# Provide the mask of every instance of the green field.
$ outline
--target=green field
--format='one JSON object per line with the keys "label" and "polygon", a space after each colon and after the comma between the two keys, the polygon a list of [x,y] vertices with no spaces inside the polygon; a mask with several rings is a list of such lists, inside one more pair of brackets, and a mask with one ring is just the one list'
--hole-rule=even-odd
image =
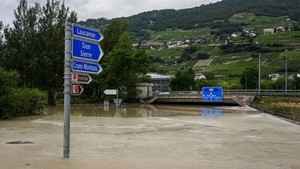
{"label": "green field", "polygon": [[192,39],[200,37],[206,37],[210,36],[210,29],[208,28],[201,28],[203,29],[185,30],[168,30],[164,31],[154,32],[151,34],[151,39],[157,41],[172,41],[181,40]]}
{"label": "green field", "polygon": [[285,97],[260,97],[262,98],[257,98],[253,104],[256,107],[266,112],[289,119],[296,121],[300,121],[300,99],[295,97],[289,97],[291,98]]}

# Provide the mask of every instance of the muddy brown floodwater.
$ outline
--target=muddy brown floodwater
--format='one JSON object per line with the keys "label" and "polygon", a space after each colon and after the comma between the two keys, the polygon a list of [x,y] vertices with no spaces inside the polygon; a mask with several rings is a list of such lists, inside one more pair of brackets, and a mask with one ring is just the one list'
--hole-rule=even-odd
{"label": "muddy brown floodwater", "polygon": [[102,106],[90,105],[75,105],[71,120],[71,160],[62,160],[63,132],[63,111],[62,106],[50,108],[46,111],[47,115],[31,117],[25,117],[7,121],[0,121],[0,169],[135,169],[300,169],[300,126],[247,107],[209,107],[187,106],[162,106],[128,105],[117,110],[112,108],[108,110]]}

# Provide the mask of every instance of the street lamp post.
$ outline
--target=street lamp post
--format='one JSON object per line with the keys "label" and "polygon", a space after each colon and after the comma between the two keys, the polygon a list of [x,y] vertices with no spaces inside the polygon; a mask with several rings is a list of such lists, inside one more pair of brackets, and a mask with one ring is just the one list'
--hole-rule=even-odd
{"label": "street lamp post", "polygon": [[258,94],[261,95],[261,54],[259,54],[259,61],[258,70],[259,68],[258,73]]}

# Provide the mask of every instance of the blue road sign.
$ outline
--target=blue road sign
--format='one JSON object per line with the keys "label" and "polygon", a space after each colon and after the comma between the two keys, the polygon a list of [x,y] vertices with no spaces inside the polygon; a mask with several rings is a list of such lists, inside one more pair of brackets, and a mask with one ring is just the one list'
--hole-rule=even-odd
{"label": "blue road sign", "polygon": [[72,71],[82,73],[95,74],[99,74],[101,73],[103,69],[102,69],[101,65],[100,65],[97,63],[90,63],[83,61],[81,61],[73,60],[71,65]]}
{"label": "blue road sign", "polygon": [[87,39],[99,42],[103,39],[103,35],[98,32],[97,31],[92,29],[86,28],[76,25],[74,25],[72,29],[73,29],[73,35],[79,37],[83,38],[87,38]]}
{"label": "blue road sign", "polygon": [[224,91],[222,87],[203,87],[202,90],[202,98],[204,101],[215,102],[219,102],[224,100]]}
{"label": "blue road sign", "polygon": [[82,41],[84,40],[73,39],[73,57],[80,60],[85,60],[93,62],[99,62],[103,56],[103,52],[100,46],[100,45],[88,42]]}

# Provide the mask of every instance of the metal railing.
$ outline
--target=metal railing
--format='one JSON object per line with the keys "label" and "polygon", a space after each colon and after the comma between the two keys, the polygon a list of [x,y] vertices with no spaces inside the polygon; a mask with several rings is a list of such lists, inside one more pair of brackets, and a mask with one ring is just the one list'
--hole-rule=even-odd
{"label": "metal railing", "polygon": [[[300,96],[300,90],[260,90],[247,90],[240,89],[236,90],[225,90],[224,93],[225,96],[231,95],[250,96]],[[200,96],[202,95],[200,91],[173,91],[166,95],[161,95],[158,97],[163,98],[179,97],[179,98],[183,97],[187,97]]]}

